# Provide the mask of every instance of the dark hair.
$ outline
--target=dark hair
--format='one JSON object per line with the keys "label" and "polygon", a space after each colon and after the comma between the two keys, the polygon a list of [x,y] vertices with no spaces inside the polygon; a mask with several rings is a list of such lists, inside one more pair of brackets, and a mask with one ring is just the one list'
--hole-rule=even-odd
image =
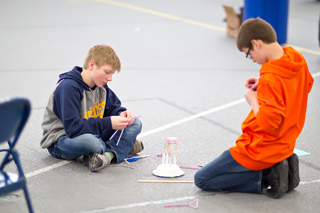
{"label": "dark hair", "polygon": [[242,23],[242,24],[239,29],[237,39],[237,46],[240,51],[244,48],[250,48],[251,46],[251,40],[256,39],[262,40],[264,43],[269,44],[277,41],[277,36],[275,31],[271,25],[267,22],[260,18],[251,18]]}

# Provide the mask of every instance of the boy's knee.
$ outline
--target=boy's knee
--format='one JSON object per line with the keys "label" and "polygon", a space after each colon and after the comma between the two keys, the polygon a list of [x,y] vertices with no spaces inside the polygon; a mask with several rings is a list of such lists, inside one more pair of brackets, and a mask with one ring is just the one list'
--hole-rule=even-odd
{"label": "boy's knee", "polygon": [[201,171],[200,171],[196,172],[196,173],[194,177],[194,182],[197,187],[203,190],[205,190],[206,181],[205,180],[203,177],[203,174],[202,176]]}
{"label": "boy's knee", "polygon": [[101,143],[99,139],[94,135],[90,134],[85,134],[81,136],[81,143],[79,140],[79,144],[81,144],[83,150],[86,150],[87,152],[94,153],[103,153],[104,147],[103,148],[103,143]]}
{"label": "boy's knee", "polygon": [[136,120],[132,123],[140,127],[142,127],[142,123],[140,119],[134,119]]}
{"label": "boy's knee", "polygon": [[79,136],[78,135],[78,140],[82,142],[86,142],[91,141],[97,139],[97,137],[95,135],[91,134],[86,133],[88,134],[83,134]]}
{"label": "boy's knee", "polygon": [[129,127],[135,131],[138,131],[140,134],[142,127],[142,123],[139,119],[135,119],[135,120]]}

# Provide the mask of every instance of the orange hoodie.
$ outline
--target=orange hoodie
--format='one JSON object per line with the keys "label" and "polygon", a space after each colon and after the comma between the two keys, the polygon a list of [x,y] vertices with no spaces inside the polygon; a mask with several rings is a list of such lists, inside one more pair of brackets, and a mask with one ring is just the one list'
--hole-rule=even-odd
{"label": "orange hoodie", "polygon": [[242,135],[237,138],[236,145],[230,148],[230,152],[232,156],[238,163],[251,170],[260,170],[268,168],[292,155],[296,141],[304,125],[306,113],[308,94],[311,90],[313,83],[313,78],[309,71],[305,60],[302,55],[290,47],[284,47],[285,55],[278,59],[273,59],[262,65],[260,72],[260,77],[257,89],[257,97],[260,105],[259,110],[255,117],[253,109],[242,124]]}

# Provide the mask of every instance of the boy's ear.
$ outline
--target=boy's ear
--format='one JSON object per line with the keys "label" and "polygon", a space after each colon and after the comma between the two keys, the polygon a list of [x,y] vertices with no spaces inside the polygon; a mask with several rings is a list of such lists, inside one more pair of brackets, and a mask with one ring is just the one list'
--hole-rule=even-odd
{"label": "boy's ear", "polygon": [[252,46],[256,47],[258,49],[262,48],[261,47],[261,40],[254,39],[252,40],[251,41]]}
{"label": "boy's ear", "polygon": [[91,70],[92,72],[93,68],[93,67],[95,64],[94,60],[90,60],[92,61],[89,61],[88,66],[90,71]]}

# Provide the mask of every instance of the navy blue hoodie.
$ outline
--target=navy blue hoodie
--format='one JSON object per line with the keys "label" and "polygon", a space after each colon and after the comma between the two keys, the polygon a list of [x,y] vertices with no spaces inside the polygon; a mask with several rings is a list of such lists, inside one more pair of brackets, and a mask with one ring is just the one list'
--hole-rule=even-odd
{"label": "navy blue hoodie", "polygon": [[112,129],[111,118],[108,116],[118,115],[127,109],[121,106],[121,102],[112,90],[106,85],[101,88],[97,87],[90,88],[83,80],[81,74],[83,68],[75,66],[71,71],[61,74],[57,86],[51,95],[45,110],[42,126],[43,130],[43,137],[40,144],[42,148],[47,148],[57,141],[61,136],[66,135],[71,138],[87,133],[95,135],[101,136],[103,132],[108,129]]}

